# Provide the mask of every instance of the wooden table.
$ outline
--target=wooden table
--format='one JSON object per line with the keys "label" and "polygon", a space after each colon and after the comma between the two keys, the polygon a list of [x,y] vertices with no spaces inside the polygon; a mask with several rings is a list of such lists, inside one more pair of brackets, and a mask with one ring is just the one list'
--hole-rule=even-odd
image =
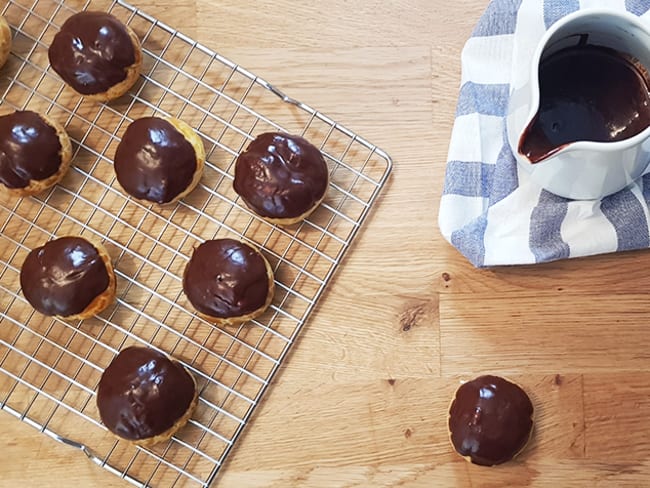
{"label": "wooden table", "polygon": [[[257,0],[134,0],[135,4],[283,88],[289,94],[312,105],[385,149],[395,159],[394,175],[361,234],[219,478],[219,487],[311,487],[598,486],[643,486],[650,480],[650,390],[647,286],[650,286],[650,252],[634,252],[527,267],[476,270],[442,239],[436,224],[447,150],[460,78],[460,51],[488,0],[445,1],[441,0],[343,0],[317,1]],[[535,436],[518,461],[490,469],[471,466],[453,452],[447,438],[446,413],[450,398],[459,381],[487,371],[515,379],[530,392],[537,410]],[[90,463],[78,453],[51,440],[3,412],[0,416],[4,447],[0,462],[0,486],[86,486],[123,487],[129,485]]]}

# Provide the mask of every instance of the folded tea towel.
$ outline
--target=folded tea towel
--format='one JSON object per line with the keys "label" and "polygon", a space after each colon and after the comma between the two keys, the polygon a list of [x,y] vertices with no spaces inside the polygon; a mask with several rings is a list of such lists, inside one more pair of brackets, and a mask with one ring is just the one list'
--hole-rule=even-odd
{"label": "folded tea towel", "polygon": [[518,46],[537,42],[548,27],[564,16],[581,8],[600,7],[625,10],[650,20],[650,0],[492,0],[462,51],[462,80],[448,156],[443,194],[440,204],[439,225],[443,236],[477,267],[538,263],[567,258],[650,247],[650,174],[646,174],[631,186],[599,201],[573,201],[553,195],[530,181],[527,174],[519,170],[506,138],[505,118],[513,63],[530,61]]}

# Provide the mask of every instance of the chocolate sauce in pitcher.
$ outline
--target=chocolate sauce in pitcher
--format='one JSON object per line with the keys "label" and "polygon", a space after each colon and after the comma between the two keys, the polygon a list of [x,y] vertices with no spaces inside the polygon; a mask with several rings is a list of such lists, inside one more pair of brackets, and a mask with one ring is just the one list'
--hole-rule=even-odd
{"label": "chocolate sauce in pitcher", "polygon": [[650,123],[650,94],[648,72],[636,60],[613,49],[599,46],[582,44],[564,49],[550,55],[541,62],[539,70],[540,100],[538,113],[524,133],[519,142],[519,152],[533,163],[539,162],[552,155],[569,144],[578,141],[611,142],[625,140],[642,132]]}

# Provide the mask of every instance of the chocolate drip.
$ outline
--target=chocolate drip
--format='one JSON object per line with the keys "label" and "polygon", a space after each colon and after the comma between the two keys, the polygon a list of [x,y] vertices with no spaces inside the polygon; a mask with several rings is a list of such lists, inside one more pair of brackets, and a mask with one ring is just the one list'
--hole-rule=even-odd
{"label": "chocolate drip", "polygon": [[572,142],[581,141],[608,142],[620,141],[635,136],[647,128],[650,123],[650,91],[647,71],[634,60],[612,49],[590,45],[581,45],[560,50],[541,62],[539,71],[540,91],[540,104],[538,114],[520,140],[519,152],[535,163],[545,159]]}
{"label": "chocolate drip", "polygon": [[453,446],[463,456],[468,456],[473,463],[488,466],[502,463],[511,459],[524,448],[529,439],[532,428],[533,406],[527,394],[518,386],[502,378],[494,376],[481,376],[460,386],[451,405],[449,415],[449,428]]}
{"label": "chocolate drip", "polygon": [[269,279],[264,259],[255,249],[241,242],[231,239],[220,239],[205,242],[196,248],[185,270],[183,280],[183,288],[190,302],[200,313],[219,318],[240,317],[260,309],[266,302],[269,290]]}
{"label": "chocolate drip", "polygon": [[97,296],[101,295],[107,289],[110,280],[105,263],[95,247],[83,238],[73,237],[63,237],[49,242],[31,251],[25,260],[21,269],[20,280],[23,293],[30,304],[44,315],[65,317],[78,314],[85,310]]}
{"label": "chocolate drip", "polygon": [[250,208],[263,217],[276,218],[293,218],[304,214],[320,201],[327,189],[328,168],[319,150],[303,138],[280,133],[266,133],[258,136],[237,159],[235,169],[234,188]]}
{"label": "chocolate drip", "polygon": [[146,117],[134,121],[127,129],[116,151],[114,163],[117,179],[126,192],[139,199],[160,203],[168,203],[188,188],[192,181],[197,168],[196,153],[192,145],[187,141],[182,133],[166,120],[154,117]]}
{"label": "chocolate drip", "polygon": [[195,394],[195,385],[193,379],[183,366],[151,348],[133,346],[122,350],[113,360],[103,373],[99,383],[97,394],[97,404],[102,422],[112,432],[120,437],[130,440],[139,440],[151,438],[164,433],[183,417],[192,404]]}
{"label": "chocolate drip", "polygon": [[133,41],[123,23],[110,14],[94,11],[85,11],[73,15],[66,20],[52,42],[48,51],[49,61],[53,68],[65,82],[78,92],[84,95],[103,93],[126,79],[127,69],[135,63],[136,59]]}
{"label": "chocolate drip", "polygon": [[29,111],[19,111],[0,117],[0,183],[9,188],[25,188],[30,184],[30,180],[44,180],[57,173],[61,165],[61,153],[62,147],[56,130],[44,121],[37,113]]}

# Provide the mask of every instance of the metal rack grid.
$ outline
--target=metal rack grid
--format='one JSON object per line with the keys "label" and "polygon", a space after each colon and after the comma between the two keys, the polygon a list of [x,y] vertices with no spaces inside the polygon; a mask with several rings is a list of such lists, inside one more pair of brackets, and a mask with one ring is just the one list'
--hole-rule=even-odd
{"label": "metal rack grid", "polygon": [[[74,143],[73,167],[61,183],[39,197],[0,200],[0,407],[55,439],[80,449],[94,462],[138,486],[206,486],[211,484],[351,243],[390,173],[391,160],[384,152],[322,114],[284,94],[260,78],[121,0],[84,2],[48,0],[10,0],[0,12],[9,22],[14,33],[12,55],[0,74],[0,108],[39,110],[64,123]],[[147,450],[113,439],[99,421],[93,396],[102,371],[120,349],[139,342],[175,356],[196,375],[200,391],[200,403],[191,421],[171,441]],[[302,135],[321,148],[330,168],[331,184],[325,201],[306,222],[287,228],[272,226],[251,213],[232,190],[232,168],[237,155],[256,134],[277,129]],[[53,237],[72,234],[92,236],[104,243],[114,260],[118,280],[117,303],[92,319],[73,323],[41,316],[33,311],[20,293],[19,269],[28,251]],[[112,172],[112,155],[129,121],[148,115],[170,115],[184,120],[199,131],[208,153],[202,184],[180,203],[170,207],[147,206],[124,197]],[[130,26],[142,40],[144,60],[142,77],[128,95],[108,105],[87,101],[68,90],[48,65],[47,46],[63,21],[75,11],[89,8],[108,11]],[[216,328],[193,314],[182,292],[180,276],[194,246],[205,240],[232,235],[261,247],[275,270],[276,293],[272,306],[261,318],[237,328]]]}

